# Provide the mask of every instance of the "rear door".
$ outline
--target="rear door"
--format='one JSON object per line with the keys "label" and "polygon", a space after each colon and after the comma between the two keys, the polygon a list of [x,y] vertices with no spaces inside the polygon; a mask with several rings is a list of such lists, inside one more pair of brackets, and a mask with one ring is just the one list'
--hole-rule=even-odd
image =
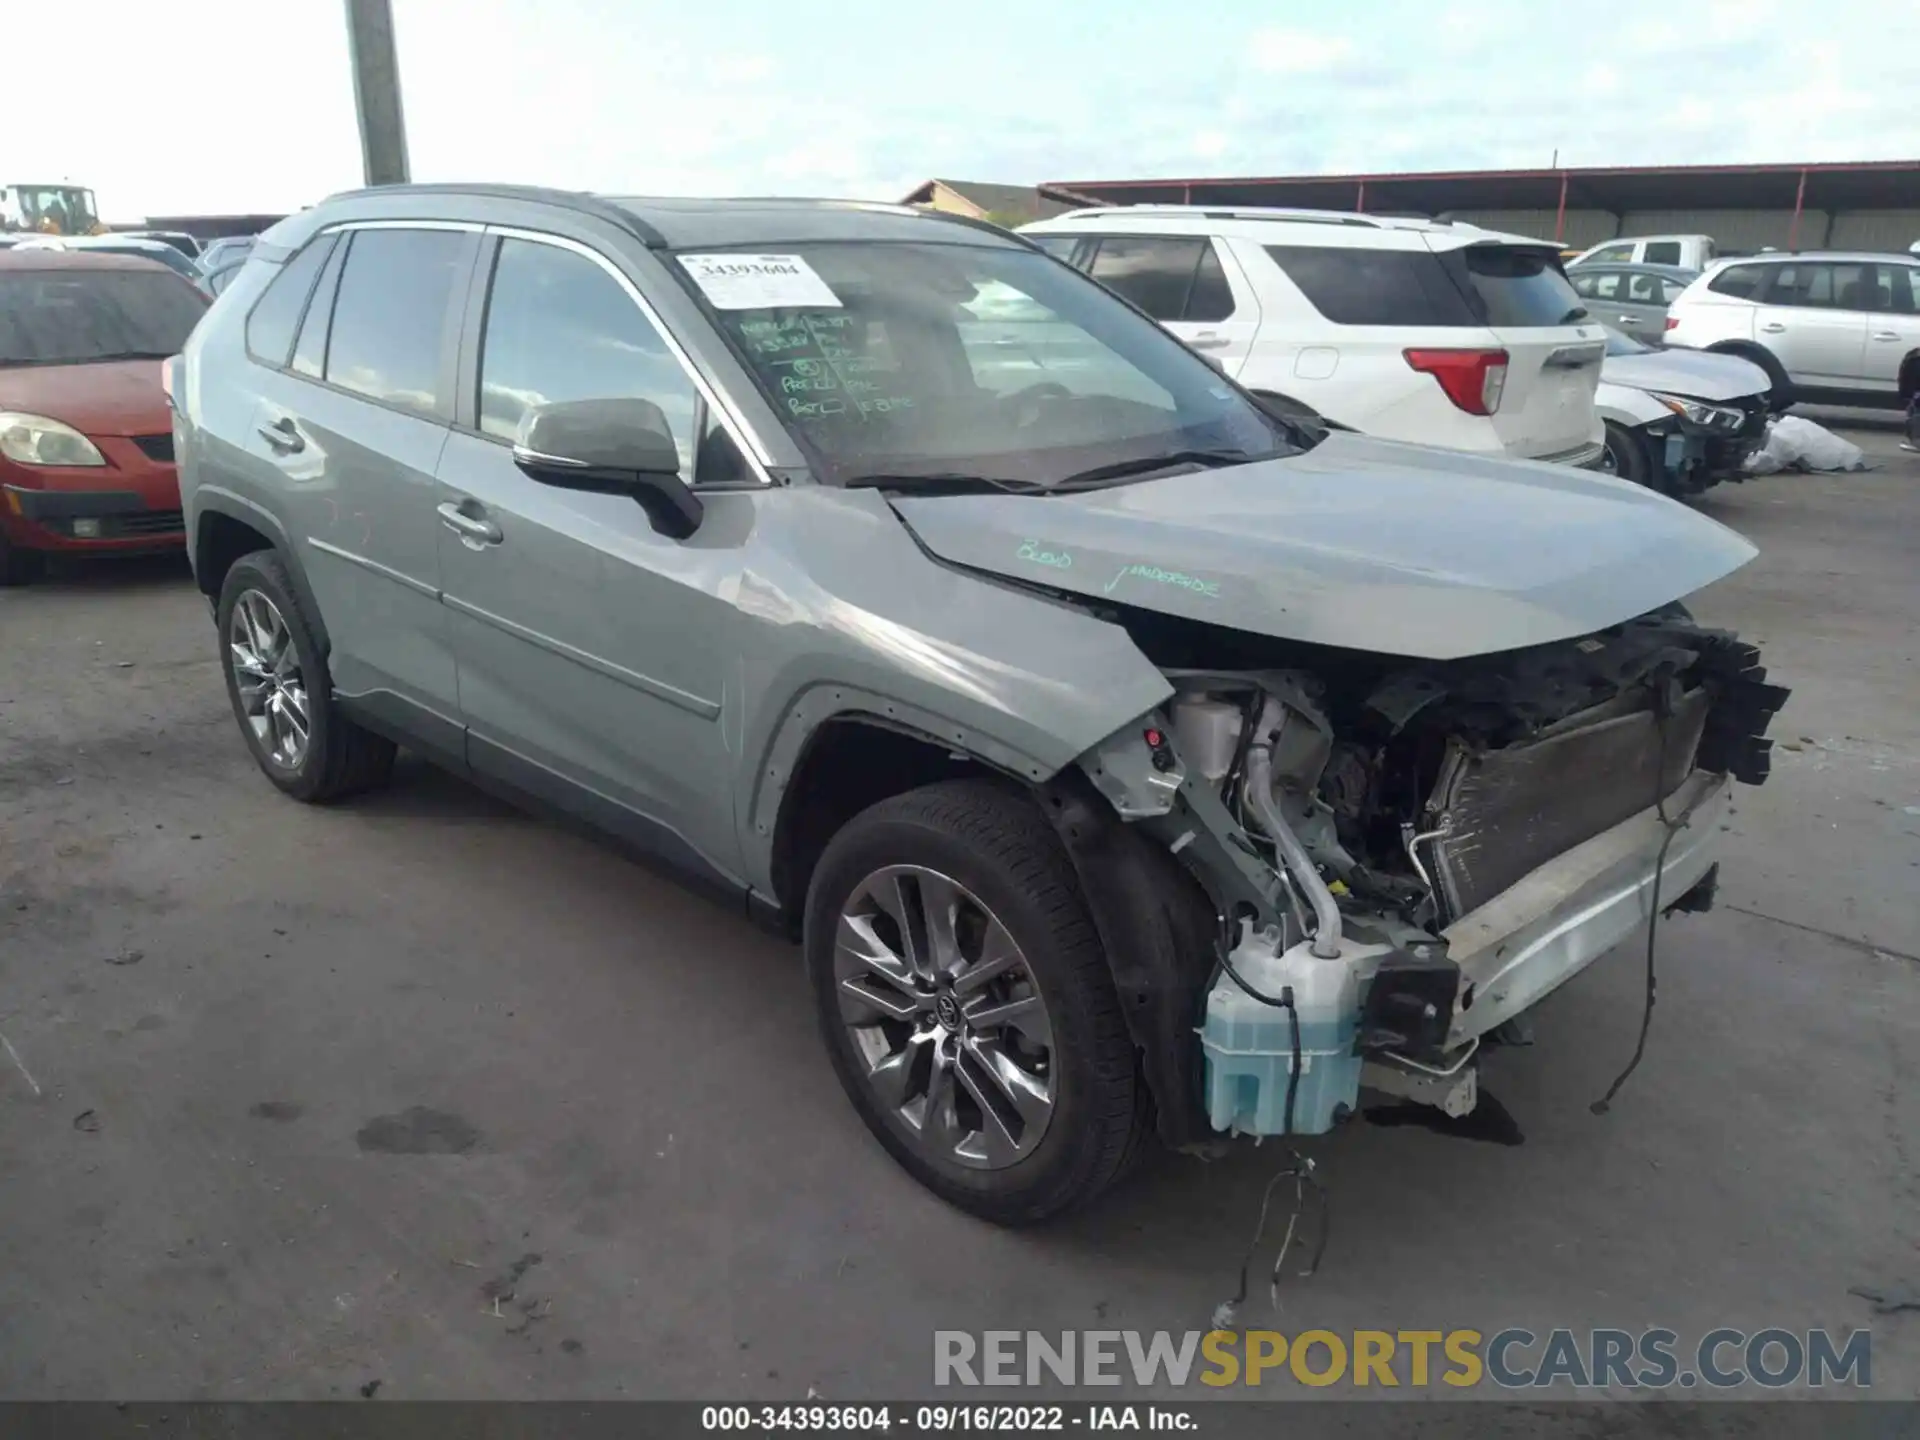
{"label": "rear door", "polygon": [[1100,237],[1082,263],[1092,277],[1129,300],[1229,375],[1238,377],[1251,351],[1259,328],[1260,310],[1252,289],[1235,260],[1208,236],[1111,235]]}
{"label": "rear door", "polygon": [[[436,472],[452,412],[455,347],[477,238],[476,227],[410,223],[404,226],[374,225],[322,236],[290,261],[249,317],[248,344],[261,366],[260,402],[247,443],[260,462],[276,469],[291,531],[329,634],[331,674],[336,690],[433,744],[458,751],[458,711],[454,664],[439,596],[439,523],[434,511]],[[301,318],[295,334],[275,318],[288,309]]]}
{"label": "rear door", "polygon": [[1863,358],[1867,341],[1872,266],[1862,262],[1794,261],[1770,267],[1770,276],[1755,317],[1755,338],[1776,355],[1792,381],[1805,387],[1864,388]]}
{"label": "rear door", "polygon": [[1874,267],[1876,308],[1869,318],[1864,367],[1866,383],[1874,389],[1897,393],[1900,372],[1907,357],[1920,352],[1920,266],[1893,261],[1881,261]]}
{"label": "rear door", "polygon": [[1508,354],[1508,369],[1493,423],[1509,453],[1522,457],[1557,459],[1576,455],[1599,440],[1601,429],[1593,403],[1604,355],[1604,336],[1599,323],[1607,311],[1596,312],[1575,293],[1552,248],[1491,241],[1435,250],[1498,346]]}

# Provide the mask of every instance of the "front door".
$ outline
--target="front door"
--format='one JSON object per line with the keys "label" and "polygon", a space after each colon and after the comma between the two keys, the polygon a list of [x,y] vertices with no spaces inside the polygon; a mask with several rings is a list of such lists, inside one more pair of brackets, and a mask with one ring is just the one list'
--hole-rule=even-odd
{"label": "front door", "polygon": [[1672,283],[1652,271],[1627,272],[1624,277],[1624,292],[1620,300],[1618,329],[1649,344],[1658,345],[1663,342],[1669,294],[1678,294],[1677,288],[1668,291]]}
{"label": "front door", "polygon": [[1582,267],[1570,272],[1569,279],[1576,293],[1584,300],[1588,318],[1649,343],[1658,343],[1664,330],[1665,305],[1647,302],[1657,301],[1658,289],[1641,288],[1641,299],[1635,299],[1634,283],[1644,279],[1658,287],[1653,277],[1626,271],[1594,270]]}
{"label": "front door", "polygon": [[728,600],[761,495],[749,487],[707,491],[701,528],[684,542],[656,533],[632,498],[563,490],[536,482],[514,464],[511,446],[529,406],[551,401],[640,396],[662,407],[682,452],[684,477],[737,482],[748,478],[724,431],[712,425],[693,381],[607,262],[571,245],[505,235],[481,261],[492,266],[471,425],[455,429],[439,465],[438,527],[441,573],[471,767],[541,796],[711,879],[731,881],[739,872],[726,733],[741,685],[727,627],[735,612]]}

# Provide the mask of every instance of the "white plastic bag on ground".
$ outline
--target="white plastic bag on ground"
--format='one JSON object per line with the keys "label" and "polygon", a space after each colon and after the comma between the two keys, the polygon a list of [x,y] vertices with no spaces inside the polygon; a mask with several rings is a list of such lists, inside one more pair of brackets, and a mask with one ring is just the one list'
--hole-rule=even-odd
{"label": "white plastic bag on ground", "polygon": [[1788,414],[1770,422],[1765,443],[1746,460],[1744,467],[1748,474],[1763,475],[1791,469],[1820,472],[1866,470],[1864,451],[1857,446],[1810,420]]}

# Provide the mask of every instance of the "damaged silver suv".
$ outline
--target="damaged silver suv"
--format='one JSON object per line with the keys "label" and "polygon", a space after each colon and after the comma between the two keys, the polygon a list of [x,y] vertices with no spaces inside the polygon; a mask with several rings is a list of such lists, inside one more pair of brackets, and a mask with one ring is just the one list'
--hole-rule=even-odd
{"label": "damaged silver suv", "polygon": [[1634,484],[1321,431],[1269,413],[1126,302],[1015,236],[952,218],[860,203],[609,199],[520,189],[403,187],[336,197],[273,228],[169,369],[188,530],[240,731],[269,780],[299,800],[328,802],[387,780],[397,744],[531,802],[586,819],[802,940],[831,1063],[879,1143],[939,1196],[998,1222],[1036,1221],[1098,1194],[1146,1137],[1201,1152],[1235,1136],[1325,1132],[1353,1110],[1362,1085],[1464,1111],[1479,1042],[1670,906],[1708,893],[1731,782],[1765,777],[1768,721],[1783,699],[1745,643],[1695,625],[1674,602],[1752,557],[1732,532]]}

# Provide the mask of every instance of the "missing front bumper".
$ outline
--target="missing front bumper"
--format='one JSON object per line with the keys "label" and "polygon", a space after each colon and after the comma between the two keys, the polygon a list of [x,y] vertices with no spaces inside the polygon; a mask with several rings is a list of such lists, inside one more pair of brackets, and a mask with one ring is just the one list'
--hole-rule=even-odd
{"label": "missing front bumper", "polygon": [[[1461,970],[1461,989],[1448,1042],[1453,1047],[1482,1035],[1532,1006],[1646,924],[1653,909],[1654,869],[1665,827],[1652,806],[1549,861],[1445,929],[1449,955]],[[1687,816],[1668,848],[1660,884],[1663,908],[1692,892],[1714,867],[1731,803],[1732,785],[1726,776],[1696,771],[1666,800],[1667,814]]]}

